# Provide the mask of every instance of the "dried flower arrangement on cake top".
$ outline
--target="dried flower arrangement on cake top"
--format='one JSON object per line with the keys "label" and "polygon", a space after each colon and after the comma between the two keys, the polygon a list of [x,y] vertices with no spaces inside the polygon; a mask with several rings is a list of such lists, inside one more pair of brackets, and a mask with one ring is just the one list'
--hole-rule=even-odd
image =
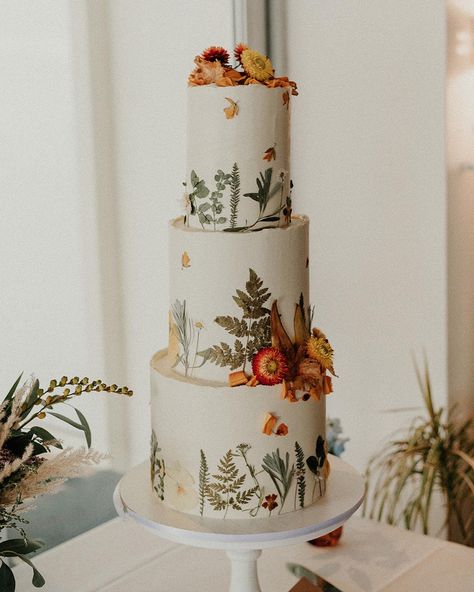
{"label": "dried flower arrangement on cake top", "polygon": [[287,76],[276,77],[270,58],[254,50],[243,44],[237,44],[234,50],[234,56],[241,69],[234,68],[229,63],[229,53],[223,47],[212,46],[203,51],[201,55],[197,56],[194,61],[196,67],[191,73],[188,79],[188,86],[199,86],[213,84],[224,87],[229,86],[256,84],[261,84],[270,88],[281,87],[290,89],[292,95],[298,95],[296,82],[289,80]]}

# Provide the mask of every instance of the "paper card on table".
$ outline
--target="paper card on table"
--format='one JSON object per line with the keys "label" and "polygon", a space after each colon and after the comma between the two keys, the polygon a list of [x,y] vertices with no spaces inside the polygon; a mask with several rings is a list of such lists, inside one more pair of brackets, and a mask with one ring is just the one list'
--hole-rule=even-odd
{"label": "paper card on table", "polygon": [[291,588],[289,592],[322,592],[321,588],[312,584],[309,580],[305,578],[301,578],[294,587]]}

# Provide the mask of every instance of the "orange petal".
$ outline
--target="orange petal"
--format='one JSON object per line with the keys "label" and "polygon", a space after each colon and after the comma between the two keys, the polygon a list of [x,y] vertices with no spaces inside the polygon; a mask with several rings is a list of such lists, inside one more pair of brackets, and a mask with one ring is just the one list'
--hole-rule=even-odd
{"label": "orange petal", "polygon": [[185,268],[191,267],[190,266],[190,258],[187,252],[185,251],[184,251],[181,258],[182,267]]}
{"label": "orange petal", "polygon": [[242,371],[237,371],[229,374],[228,379],[228,383],[230,387],[234,387],[242,385],[247,384],[248,379],[244,372]]}
{"label": "orange petal", "polygon": [[262,429],[262,433],[263,433],[267,435],[271,435],[275,426],[277,421],[277,417],[270,413],[266,413],[264,420],[264,423]]}
{"label": "orange petal", "polygon": [[265,160],[269,162],[276,159],[276,153],[274,145],[265,151],[263,158],[263,160]]}
{"label": "orange petal", "polygon": [[231,105],[223,109],[225,113],[227,119],[231,119],[238,115],[239,112],[239,108],[237,102],[236,102],[232,99],[228,97],[225,97],[228,102]]}
{"label": "orange petal", "polygon": [[228,77],[223,76],[223,77],[217,80],[216,82],[216,86],[223,87],[230,86],[234,86],[238,85],[238,83],[232,79]]}
{"label": "orange petal", "polygon": [[332,378],[329,376],[325,375],[324,378],[323,388],[323,392],[326,396],[327,395],[333,392],[332,382]]}
{"label": "orange petal", "polygon": [[250,387],[254,387],[258,385],[260,383],[255,375],[252,375],[250,379],[247,381],[246,385]]}

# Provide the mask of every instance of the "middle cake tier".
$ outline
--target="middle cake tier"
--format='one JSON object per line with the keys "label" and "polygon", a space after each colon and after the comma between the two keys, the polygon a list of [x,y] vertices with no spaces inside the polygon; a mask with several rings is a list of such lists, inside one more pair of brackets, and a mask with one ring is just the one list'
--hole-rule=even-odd
{"label": "middle cake tier", "polygon": [[182,218],[171,221],[169,234],[170,288],[169,338],[168,361],[174,371],[184,376],[200,378],[221,383],[227,381],[229,373],[242,370],[251,376],[253,356],[260,350],[271,345],[270,310],[273,302],[277,300],[282,322],[291,338],[293,334],[293,322],[296,304],[300,304],[305,312],[309,306],[308,240],[309,236],[309,219],[304,216],[294,216],[290,226],[283,228],[270,228],[250,233],[207,232],[185,226]]}

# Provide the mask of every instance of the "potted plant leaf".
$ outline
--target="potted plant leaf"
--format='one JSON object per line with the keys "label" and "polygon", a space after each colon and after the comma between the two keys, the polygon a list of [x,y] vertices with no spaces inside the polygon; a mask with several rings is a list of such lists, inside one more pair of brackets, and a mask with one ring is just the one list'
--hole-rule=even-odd
{"label": "potted plant leaf", "polygon": [[371,518],[410,529],[420,528],[424,534],[430,534],[430,520],[434,496],[441,494],[446,510],[446,524],[448,528],[448,538],[474,547],[474,417],[460,421],[455,408],[436,407],[433,400],[429,371],[426,362],[423,374],[416,368],[417,378],[424,405],[424,413],[414,419],[409,428],[394,435],[386,445],[369,462],[367,470],[368,494],[364,503],[363,514]]}

